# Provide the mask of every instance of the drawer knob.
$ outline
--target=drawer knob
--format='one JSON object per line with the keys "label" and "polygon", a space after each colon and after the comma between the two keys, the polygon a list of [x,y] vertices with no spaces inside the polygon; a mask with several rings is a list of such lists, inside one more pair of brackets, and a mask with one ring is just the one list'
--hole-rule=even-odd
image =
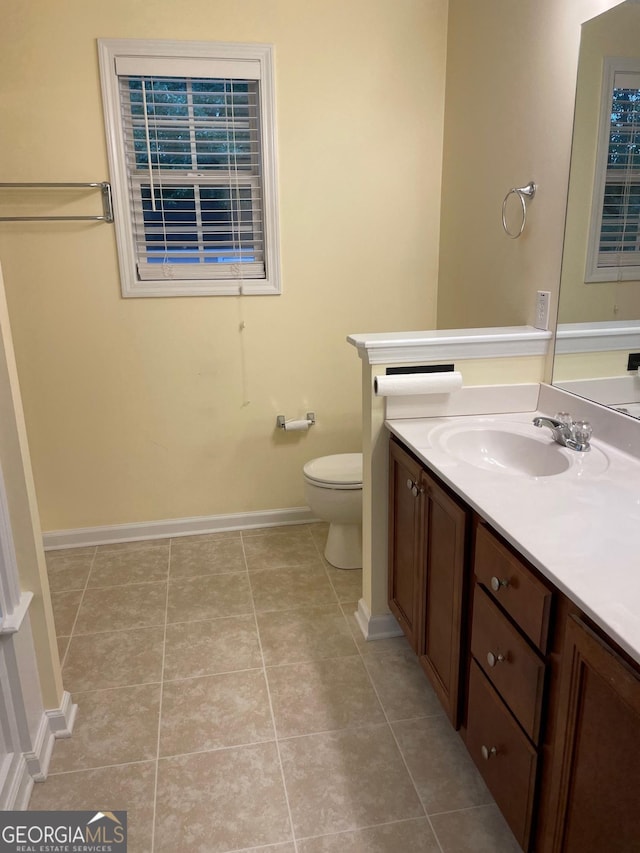
{"label": "drawer knob", "polygon": [[487,662],[490,667],[495,667],[497,663],[503,662],[506,660],[505,656],[499,653],[497,655],[492,652],[488,652],[487,657]]}
{"label": "drawer knob", "polygon": [[482,744],[481,748],[481,752],[483,759],[488,761],[491,757],[497,755],[497,751],[496,747],[489,748]]}
{"label": "drawer knob", "polygon": [[509,587],[509,579],[501,579],[496,576],[493,576],[490,581],[492,589],[497,592],[503,587]]}

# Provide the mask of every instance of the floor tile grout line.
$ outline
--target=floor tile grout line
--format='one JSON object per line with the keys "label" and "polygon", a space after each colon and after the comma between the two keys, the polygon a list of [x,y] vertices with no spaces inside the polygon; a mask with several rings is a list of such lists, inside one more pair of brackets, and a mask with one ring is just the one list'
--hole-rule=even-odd
{"label": "floor tile grout line", "polygon": [[[83,587],[82,589],[95,590],[137,587],[142,586],[157,585],[167,583],[179,583],[206,578],[250,574],[248,569],[232,571],[211,571],[193,575],[176,576],[172,576],[168,573],[164,578],[155,580],[135,581],[120,583],[114,583]],[[258,570],[261,571],[269,571],[276,570],[280,568],[305,568],[297,565],[278,567],[274,569]],[[80,587],[73,589],[58,590],[58,593],[80,591]]]}
{"label": "floor tile grout line", "polygon": [[158,760],[162,761],[199,755],[227,752],[268,743],[276,743],[276,738],[273,737],[263,740],[242,742],[233,744],[210,748],[193,750],[186,752],[176,753],[172,753],[165,755],[160,755]]}
{"label": "floor tile grout line", "polygon": [[326,567],[319,559],[318,562],[297,562],[287,563],[258,568],[247,568],[249,575],[266,573],[289,570],[296,569],[320,572],[326,573]]}
{"label": "floor tile grout line", "polygon": [[374,823],[363,826],[358,826],[357,828],[342,830],[314,835],[305,836],[298,839],[301,841],[307,841],[331,837],[336,837],[378,828],[421,821],[425,821],[426,816],[417,816],[419,817],[402,818],[395,820],[386,821],[379,823]]}
{"label": "floor tile grout line", "polygon": [[340,598],[332,579],[328,569],[328,562],[324,556],[324,549],[321,550],[321,547],[315,537],[314,538],[309,530],[312,541],[322,563],[325,574],[337,601],[338,605],[340,605]]}
{"label": "floor tile grout line", "polygon": [[351,652],[353,653],[338,655],[335,654],[322,657],[307,658],[293,661],[287,661],[280,663],[265,663],[265,669],[269,670],[297,666],[303,666],[311,664],[315,664],[320,662],[339,661],[349,658],[360,658],[361,656],[356,652]]}
{"label": "floor tile grout line", "polygon": [[[87,587],[90,590],[107,589],[137,586],[146,586],[163,583],[180,583],[216,577],[240,575],[249,575],[274,572],[293,569],[321,571],[326,574],[334,592],[337,595],[326,566],[322,563],[318,565],[310,563],[298,562],[289,563],[263,568],[231,570],[227,571],[203,571],[202,573],[185,575],[173,575],[169,573],[161,579],[149,580],[139,580],[120,583],[106,583]],[[76,592],[86,587],[77,587],[57,591],[57,593]]]}
{"label": "floor tile grout line", "polygon": [[130,684],[121,684],[104,687],[97,687],[73,691],[75,696],[80,696],[91,693],[96,693],[120,690],[130,690],[139,687],[151,687],[158,686],[162,683],[159,679],[158,681],[142,682],[137,682]]}
{"label": "floor tile grout line", "polygon": [[63,661],[60,662],[61,671],[66,661],[73,637],[75,636],[80,636],[75,634],[75,630],[86,591],[88,587],[88,583],[92,572],[97,554],[97,547],[95,547],[94,552],[92,556],[89,570],[76,612],[72,627],[69,636],[69,640],[66,647]]}
{"label": "floor tile grout line", "polygon": [[[166,652],[167,620],[168,615],[169,593],[169,584],[168,581],[166,585],[165,604],[165,611],[160,678],[161,677],[158,713],[158,726],[153,795],[152,812],[151,847],[151,853],[153,853],[155,846],[156,817],[157,813],[157,800],[159,769],[160,755],[160,746],[162,726],[162,717],[164,686],[164,672]],[[167,570],[169,574],[171,562],[171,539],[169,539],[169,545],[167,559]]]}
{"label": "floor tile grout line", "polygon": [[269,844],[249,847],[235,848],[223,851],[219,851],[218,853],[260,853],[260,851],[264,851],[267,853],[285,845],[291,844],[294,842],[276,842]]}
{"label": "floor tile grout line", "polygon": [[182,752],[163,754],[159,755],[158,762],[200,755],[208,755],[221,753],[253,747],[271,743],[276,744],[276,737],[270,737],[262,740],[253,740],[236,743],[231,744],[191,750],[187,752]]}
{"label": "floor tile grout line", "polygon": [[363,664],[375,693],[382,708],[384,716],[401,759],[404,766],[410,779],[419,802],[423,810],[432,832],[435,840],[441,853],[445,853],[441,845],[425,804],[419,792],[418,787],[402,750],[391,721],[385,708],[374,681],[363,660]]}
{"label": "floor tile grout line", "polygon": [[430,813],[430,817],[438,817],[440,816],[454,814],[489,808],[498,808],[494,800],[490,801],[492,802],[483,803],[456,809],[444,810]]}
{"label": "floor tile grout line", "polygon": [[275,738],[280,742],[296,740],[300,740],[304,738],[314,738],[341,733],[356,732],[361,732],[368,729],[387,727],[389,724],[384,720],[377,722],[370,722],[364,723],[358,722],[338,728],[329,729],[299,733],[300,734],[280,735]]}
{"label": "floor tile grout line", "polygon": [[[265,660],[258,622],[257,614],[250,578],[249,585],[253,611],[254,621],[262,663],[262,671],[267,694],[272,725],[273,729],[275,746],[283,789],[287,809],[292,842],[294,847],[294,853],[298,853],[298,849],[292,812],[286,782],[280,747],[278,741],[276,722],[269,682],[267,677]],[[244,539],[242,536],[242,548],[245,562],[248,566],[246,556]]]}
{"label": "floor tile grout line", "polygon": [[53,779],[58,777],[90,772],[120,767],[125,767],[156,763],[155,758],[147,758],[129,761],[117,762],[110,764],[81,767],[71,770],[48,772],[47,779]]}
{"label": "floor tile grout line", "polygon": [[119,628],[88,632],[74,632],[74,637],[96,637],[108,634],[122,633],[137,630],[144,630],[163,629],[163,622],[153,622],[147,624],[135,625]]}
{"label": "floor tile grout line", "polygon": [[263,666],[254,666],[236,669],[210,672],[194,675],[183,676],[175,678],[164,678],[162,682],[169,684],[185,681],[192,681],[197,679],[212,678],[229,675],[230,676],[253,672],[258,672],[263,670]]}
{"label": "floor tile grout line", "polygon": [[159,580],[134,581],[122,583],[106,583],[93,586],[93,585],[86,587],[90,591],[96,590],[96,591],[108,589],[116,589],[146,586],[157,585],[168,582],[168,576]]}
{"label": "floor tile grout line", "polygon": [[234,744],[211,748],[177,753],[171,753],[164,755],[160,755],[156,758],[153,757],[93,766],[85,766],[71,770],[57,771],[49,774],[52,778],[54,777],[92,771],[101,770],[117,767],[142,764],[158,764],[162,761],[183,758],[187,758],[193,756],[227,752],[268,743],[276,744],[276,738],[272,737],[265,740],[255,741],[250,741]]}
{"label": "floor tile grout line", "polygon": [[206,622],[211,622],[236,619],[252,620],[253,615],[252,611],[247,613],[207,617],[166,623],[170,626],[178,626],[194,624]]}

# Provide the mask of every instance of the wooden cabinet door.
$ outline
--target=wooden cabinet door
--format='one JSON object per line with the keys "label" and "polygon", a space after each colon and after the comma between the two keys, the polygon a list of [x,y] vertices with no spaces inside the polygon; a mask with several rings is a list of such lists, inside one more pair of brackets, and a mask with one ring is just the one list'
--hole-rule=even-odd
{"label": "wooden cabinet door", "polygon": [[528,850],[532,822],[535,785],[538,758],[537,752],[523,732],[509,710],[483,673],[474,659],[470,667],[466,746],[516,838],[524,850]]}
{"label": "wooden cabinet door", "polygon": [[424,495],[422,467],[395,442],[390,441],[389,496],[389,608],[397,619],[415,652],[420,655],[422,648],[422,610],[424,575],[422,568],[423,556],[421,545],[424,513]]}
{"label": "wooden cabinet door", "polygon": [[569,616],[560,673],[560,694],[557,731],[552,760],[551,799],[555,813],[552,850],[567,853],[627,853],[640,850],[640,676],[576,616]]}
{"label": "wooden cabinet door", "polygon": [[424,541],[426,582],[424,624],[424,646],[420,661],[454,727],[458,729],[460,720],[459,699],[463,597],[468,511],[425,474],[426,496]]}

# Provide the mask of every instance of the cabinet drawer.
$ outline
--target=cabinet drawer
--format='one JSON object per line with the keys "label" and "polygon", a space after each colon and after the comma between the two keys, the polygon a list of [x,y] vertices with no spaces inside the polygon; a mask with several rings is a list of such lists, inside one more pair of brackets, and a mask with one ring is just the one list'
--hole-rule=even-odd
{"label": "cabinet drawer", "polygon": [[549,631],[549,622],[552,593],[541,581],[537,579],[522,561],[513,553],[483,524],[476,525],[474,571],[477,578],[485,587],[489,593],[511,616],[521,629],[542,652],[546,654]]}
{"label": "cabinet drawer", "polygon": [[476,585],[474,592],[471,651],[476,660],[531,739],[537,743],[539,736],[542,699],[544,686],[545,664],[522,636],[496,606],[482,587]]}
{"label": "cabinet drawer", "polygon": [[472,659],[470,673],[466,746],[516,838],[524,850],[528,849],[532,818],[537,762],[536,752],[476,663]]}

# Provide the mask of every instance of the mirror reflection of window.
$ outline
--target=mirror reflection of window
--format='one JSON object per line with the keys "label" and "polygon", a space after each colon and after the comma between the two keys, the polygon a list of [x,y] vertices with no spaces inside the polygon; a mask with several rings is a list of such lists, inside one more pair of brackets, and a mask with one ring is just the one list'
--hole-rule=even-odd
{"label": "mirror reflection of window", "polygon": [[587,256],[586,282],[640,279],[640,62],[634,59],[605,58],[604,65],[601,118],[594,190],[591,230]]}

